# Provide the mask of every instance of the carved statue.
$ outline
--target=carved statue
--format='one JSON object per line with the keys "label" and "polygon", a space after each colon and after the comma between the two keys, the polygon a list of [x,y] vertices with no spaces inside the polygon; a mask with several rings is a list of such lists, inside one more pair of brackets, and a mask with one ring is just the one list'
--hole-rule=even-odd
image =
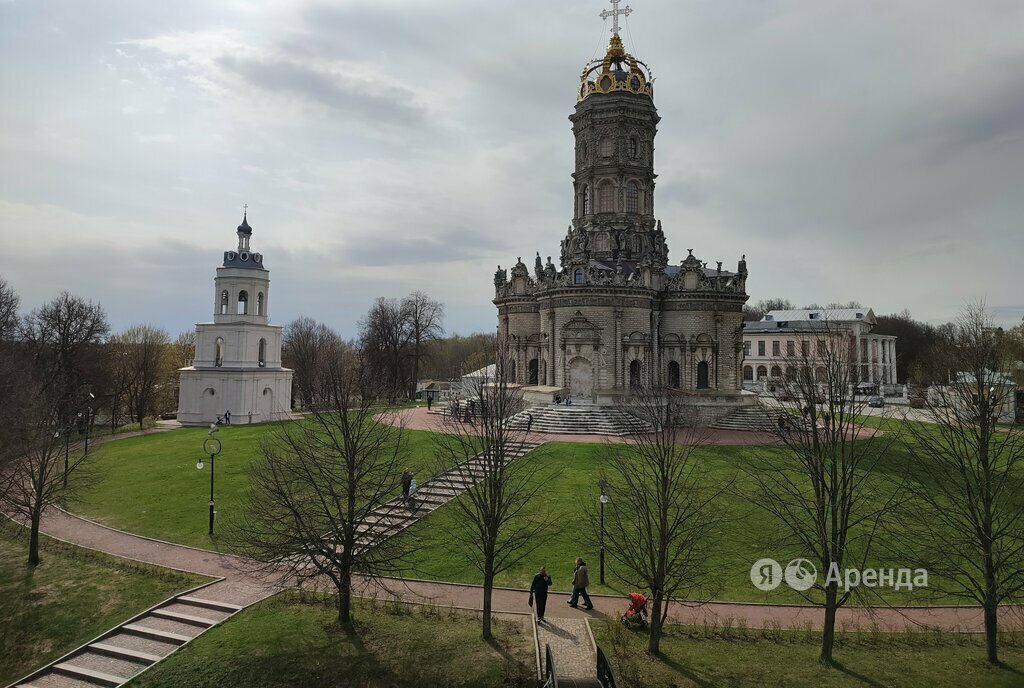
{"label": "carved statue", "polygon": [[542,280],[544,276],[544,270],[541,257],[538,251],[535,260],[535,276],[538,281]]}
{"label": "carved statue", "polygon": [[507,270],[503,270],[499,264],[494,276],[494,284],[496,289],[502,286],[507,283]]}
{"label": "carved statue", "polygon": [[556,274],[556,269],[551,260],[551,256],[547,256],[547,262],[544,269],[545,273],[545,276],[548,281],[554,281]]}

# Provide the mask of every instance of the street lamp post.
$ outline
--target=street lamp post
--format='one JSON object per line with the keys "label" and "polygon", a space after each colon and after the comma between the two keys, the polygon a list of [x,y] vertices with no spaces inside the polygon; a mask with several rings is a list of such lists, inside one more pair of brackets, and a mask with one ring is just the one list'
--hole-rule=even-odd
{"label": "street lamp post", "polygon": [[599,565],[599,579],[601,584],[605,585],[605,549],[604,532],[605,534],[604,519],[605,505],[610,500],[605,493],[607,483],[605,479],[600,479],[599,484],[601,493],[599,498],[600,508],[600,542]]}
{"label": "street lamp post", "polygon": [[[211,424],[210,429],[208,433],[209,437],[203,442],[204,454],[209,454],[211,467],[209,510],[209,528],[208,533],[213,536],[214,530],[215,506],[214,495],[214,481],[215,457],[220,453],[222,448],[221,441],[213,436],[219,429],[216,424]],[[202,457],[196,464],[197,469],[201,470],[205,467]]]}
{"label": "street lamp post", "polygon": [[89,446],[89,442],[92,424],[93,408],[93,403],[95,399],[95,395],[90,392],[89,395],[89,399],[87,407],[86,430],[84,453],[86,455],[88,454]]}

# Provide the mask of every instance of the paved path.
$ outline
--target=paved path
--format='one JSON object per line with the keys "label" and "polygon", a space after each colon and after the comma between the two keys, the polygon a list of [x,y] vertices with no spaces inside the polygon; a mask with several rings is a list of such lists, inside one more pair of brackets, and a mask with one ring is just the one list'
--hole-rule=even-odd
{"label": "paved path", "polygon": [[554,658],[554,664],[558,677],[588,677],[593,678],[596,674],[596,649],[585,619],[577,618],[549,618],[546,622],[536,624],[538,643],[542,653],[546,645],[550,645]]}
{"label": "paved path", "polygon": [[[429,413],[425,407],[405,409],[395,414],[381,414],[377,419],[403,423],[406,429],[421,430],[440,433],[450,432],[450,427],[443,414]],[[725,430],[707,428],[700,430],[702,443],[712,445],[728,445],[737,446],[778,444],[778,438],[772,433]],[[560,442],[605,443],[623,443],[629,441],[629,437],[622,437],[605,435],[561,434],[534,432],[529,434],[529,441],[542,442],[552,441]]]}

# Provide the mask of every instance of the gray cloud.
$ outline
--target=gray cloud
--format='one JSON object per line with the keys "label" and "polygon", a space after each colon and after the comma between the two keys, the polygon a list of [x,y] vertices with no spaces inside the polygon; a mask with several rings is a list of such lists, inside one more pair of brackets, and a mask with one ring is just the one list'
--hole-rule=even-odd
{"label": "gray cloud", "polygon": [[[211,279],[221,251],[231,247],[243,202],[274,280],[271,314],[280,323],[303,313],[318,316],[349,334],[373,297],[424,289],[448,303],[450,330],[492,329],[491,278],[495,264],[553,254],[571,217],[572,137],[569,122],[580,69],[607,41],[600,0],[500,3],[454,0],[331,3],[306,1],[246,7],[220,3],[131,4],[19,3],[0,5],[0,95],[0,268],[32,306],[66,287],[102,301],[117,323],[149,319],[174,331],[209,315]],[[676,261],[692,246],[703,259],[733,262],[746,252],[753,299],[783,295],[799,302],[859,299],[882,313],[909,309],[921,319],[946,319],[967,302],[983,297],[1002,319],[1017,320],[1024,176],[1024,47],[1017,36],[1024,9],[1018,2],[969,3],[928,0],[882,3],[829,2],[687,3],[651,0],[635,6],[624,38],[628,48],[654,67],[659,112],[657,209]]]}

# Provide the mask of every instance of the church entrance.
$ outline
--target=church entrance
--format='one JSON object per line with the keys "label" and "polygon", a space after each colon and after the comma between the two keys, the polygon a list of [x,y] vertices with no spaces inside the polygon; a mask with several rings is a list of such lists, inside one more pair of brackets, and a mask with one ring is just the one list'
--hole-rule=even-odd
{"label": "church entrance", "polygon": [[709,366],[707,361],[700,361],[697,366],[697,389],[709,389]]}
{"label": "church entrance", "polygon": [[641,364],[639,360],[634,360],[630,363],[629,370],[629,385],[631,389],[637,389],[641,387]]}
{"label": "church entrance", "polygon": [[680,388],[680,367],[678,361],[670,361],[668,367],[668,386],[671,388]]}
{"label": "church entrance", "polygon": [[529,361],[528,368],[528,385],[538,385],[539,373],[539,360],[535,358]]}
{"label": "church entrance", "polygon": [[589,360],[582,358],[576,358],[570,363],[569,378],[569,391],[572,397],[579,398],[591,398],[593,393],[593,366]]}

